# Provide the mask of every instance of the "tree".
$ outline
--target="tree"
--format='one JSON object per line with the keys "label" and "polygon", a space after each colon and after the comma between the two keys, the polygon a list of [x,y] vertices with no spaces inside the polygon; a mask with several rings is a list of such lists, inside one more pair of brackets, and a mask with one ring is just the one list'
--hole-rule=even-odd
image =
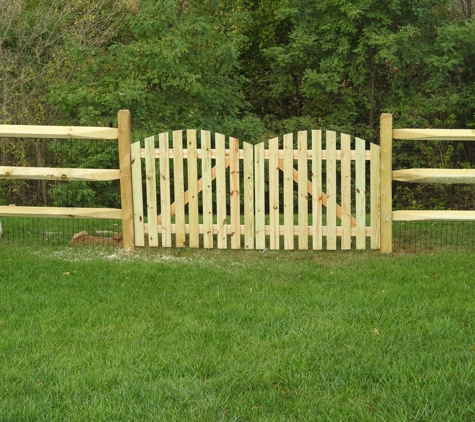
{"label": "tree", "polygon": [[[74,72],[74,68],[65,63],[66,51],[71,39],[88,47],[106,42],[109,37],[113,36],[120,8],[114,8],[111,0],[65,2],[58,0],[1,0],[0,15],[0,78],[2,87],[0,91],[0,121],[4,124],[55,124],[59,113],[56,105],[46,100],[51,84],[58,80],[68,80]],[[50,165],[44,142],[35,138],[20,142],[5,139],[1,141],[0,165],[41,166]],[[4,198],[9,202],[13,194],[28,198],[41,198],[38,202],[44,204],[48,202],[47,186],[45,182],[13,181],[4,184]],[[38,190],[40,195],[33,193]]]}

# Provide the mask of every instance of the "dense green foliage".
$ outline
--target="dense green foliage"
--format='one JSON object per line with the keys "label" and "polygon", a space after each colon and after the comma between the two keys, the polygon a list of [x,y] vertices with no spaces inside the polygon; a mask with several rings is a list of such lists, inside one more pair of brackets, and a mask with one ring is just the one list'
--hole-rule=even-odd
{"label": "dense green foliage", "polygon": [[[392,112],[398,127],[475,128],[475,22],[472,18],[472,0],[303,0],[296,2],[292,0],[125,0],[116,3],[108,0],[79,1],[67,6],[57,0],[21,0],[0,11],[0,123],[114,125],[118,109],[129,108],[133,117],[134,137],[138,139],[165,130],[200,128],[221,132],[254,143],[285,132],[316,128],[338,130],[377,142],[380,112]],[[402,144],[399,148],[401,162],[414,166],[424,159],[426,165],[466,167],[473,148],[469,145],[440,147],[437,153],[420,145]],[[25,158],[35,165],[48,164],[44,151],[32,141],[20,149],[3,140],[0,163],[21,163]],[[43,186],[42,201],[46,203],[48,195]],[[13,192],[19,186],[13,185],[7,188]]]}

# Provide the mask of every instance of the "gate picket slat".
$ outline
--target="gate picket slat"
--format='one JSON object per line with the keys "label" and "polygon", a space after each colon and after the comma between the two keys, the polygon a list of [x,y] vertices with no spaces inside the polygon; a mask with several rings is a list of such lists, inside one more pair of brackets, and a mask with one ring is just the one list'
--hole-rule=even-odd
{"label": "gate picket slat", "polygon": [[134,232],[135,246],[141,247],[145,246],[144,223],[143,196],[142,186],[141,153],[140,141],[131,144],[131,155],[132,187],[134,217]]}
{"label": "gate picket slat", "polygon": [[322,191],[322,134],[321,130],[312,130],[312,151],[313,155],[312,160],[312,210],[313,214],[312,225],[313,249],[316,250],[320,250],[323,248],[322,239],[323,234],[322,219],[322,208],[323,204]]}
{"label": "gate picket slat", "polygon": [[239,153],[239,141],[234,138],[229,138],[230,150],[230,201],[231,225],[232,229],[231,238],[231,249],[240,249],[241,245],[240,224],[240,200]]}
{"label": "gate picket slat", "polygon": [[366,218],[365,212],[366,204],[366,192],[365,181],[366,177],[365,154],[365,141],[359,138],[356,138],[356,164],[355,162],[356,170],[355,182],[356,216],[356,249],[365,249],[366,245],[366,238],[365,234]]}
{"label": "gate picket slat", "polygon": [[299,229],[298,244],[299,250],[308,250],[308,163],[307,152],[308,148],[307,131],[300,131],[298,134],[298,225]]}
{"label": "gate picket slat", "polygon": [[161,231],[162,247],[171,247],[171,217],[170,208],[171,204],[170,195],[170,182],[169,159],[169,137],[168,133],[161,133],[159,136],[160,162],[160,200],[161,206],[160,213]]}
{"label": "gate picket slat", "polygon": [[371,160],[370,169],[370,178],[371,182],[370,191],[371,224],[371,249],[380,249],[380,218],[381,200],[380,191],[381,187],[380,180],[380,147],[372,143],[370,145]]}
{"label": "gate picket slat", "polygon": [[327,158],[326,163],[327,195],[327,250],[336,250],[337,243],[336,240],[336,214],[336,157],[336,133],[333,131],[326,131],[326,142]]}
{"label": "gate picket slat", "polygon": [[269,192],[270,236],[270,249],[280,249],[279,221],[279,154],[278,138],[269,139]]}
{"label": "gate picket slat", "polygon": [[203,213],[203,224],[204,226],[203,243],[204,248],[213,248],[213,224],[212,201],[212,179],[211,172],[212,174],[211,151],[211,136],[209,131],[201,131],[202,169],[202,177],[203,183],[202,187]]}
{"label": "gate picket slat", "polygon": [[175,241],[176,247],[185,247],[185,226],[184,203],[184,177],[183,154],[183,132],[180,130],[173,132],[173,141],[174,155],[173,159],[174,167],[174,184],[175,206],[175,222],[176,226],[175,229]]}
{"label": "gate picket slat", "polygon": [[217,222],[218,226],[217,241],[217,247],[220,249],[227,249],[227,222],[226,199],[226,161],[225,140],[225,136],[221,134],[215,134],[216,150],[216,197],[217,205],[216,209],[217,213]]}
{"label": "gate picket slat", "polygon": [[341,242],[341,250],[347,250],[351,249],[351,151],[350,136],[346,134],[341,134],[341,209],[342,207],[341,216],[342,235]]}
{"label": "gate picket slat", "polygon": [[148,240],[149,246],[156,247],[158,246],[158,235],[157,212],[157,202],[156,179],[155,154],[155,137],[152,136],[145,139],[145,151],[146,181],[147,203],[148,234]]}
{"label": "gate picket slat", "polygon": [[255,239],[254,214],[254,178],[253,171],[254,167],[253,146],[247,143],[243,143],[244,157],[244,173],[243,177],[244,181],[243,186],[244,190],[243,194],[244,206],[244,223],[245,227],[244,242],[244,249],[254,249]]}
{"label": "gate picket slat", "polygon": [[283,144],[284,152],[284,226],[285,227],[284,234],[284,249],[289,250],[294,250],[294,237],[293,232],[294,220],[293,197],[293,134],[285,134]]}
{"label": "gate picket slat", "polygon": [[255,223],[256,227],[255,231],[256,249],[265,249],[266,242],[265,241],[265,167],[264,156],[265,146],[263,142],[254,147],[255,157],[255,206],[256,212]]}
{"label": "gate picket slat", "polygon": [[188,168],[188,208],[189,230],[189,248],[199,248],[199,221],[198,198],[198,176],[197,153],[197,135],[196,130],[187,130],[187,146]]}

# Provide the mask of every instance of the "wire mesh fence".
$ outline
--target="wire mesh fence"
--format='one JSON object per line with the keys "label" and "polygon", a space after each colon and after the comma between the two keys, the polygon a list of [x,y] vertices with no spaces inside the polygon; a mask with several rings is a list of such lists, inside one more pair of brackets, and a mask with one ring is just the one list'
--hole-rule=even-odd
{"label": "wire mesh fence", "polygon": [[[64,139],[56,140],[44,139],[0,138],[0,165],[8,167],[32,167],[117,169],[119,165],[118,160],[118,146],[116,140],[74,140]],[[12,206],[100,208],[120,208],[120,186],[118,180],[98,182],[15,179],[0,178],[0,205]],[[121,220],[107,220],[59,218],[0,217],[2,232],[0,244],[5,245],[17,244],[28,245],[93,245],[116,246],[120,244],[121,228]]]}
{"label": "wire mesh fence", "polygon": [[[425,221],[403,222],[393,222],[393,251],[398,252],[468,251],[475,251],[475,222],[469,221]],[[425,168],[446,169],[471,169],[475,167],[475,143],[464,141],[394,141],[393,146],[393,169]],[[475,184],[437,184],[393,182],[393,210],[460,210],[471,211],[475,210]]]}

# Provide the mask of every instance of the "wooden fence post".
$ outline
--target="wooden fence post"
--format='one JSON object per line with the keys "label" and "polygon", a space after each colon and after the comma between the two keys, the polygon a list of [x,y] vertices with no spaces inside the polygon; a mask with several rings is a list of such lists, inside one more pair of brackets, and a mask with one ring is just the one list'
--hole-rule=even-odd
{"label": "wooden fence post", "polygon": [[123,248],[127,250],[133,250],[135,245],[134,241],[133,210],[132,185],[131,154],[131,123],[129,110],[120,110],[118,113],[118,132],[119,152],[120,174],[120,186],[121,200],[123,243]]}
{"label": "wooden fence post", "polygon": [[381,165],[380,170],[381,174],[380,179],[381,193],[380,197],[381,203],[381,222],[380,226],[381,234],[381,253],[392,253],[392,167],[392,114],[382,114],[380,122],[380,143]]}

